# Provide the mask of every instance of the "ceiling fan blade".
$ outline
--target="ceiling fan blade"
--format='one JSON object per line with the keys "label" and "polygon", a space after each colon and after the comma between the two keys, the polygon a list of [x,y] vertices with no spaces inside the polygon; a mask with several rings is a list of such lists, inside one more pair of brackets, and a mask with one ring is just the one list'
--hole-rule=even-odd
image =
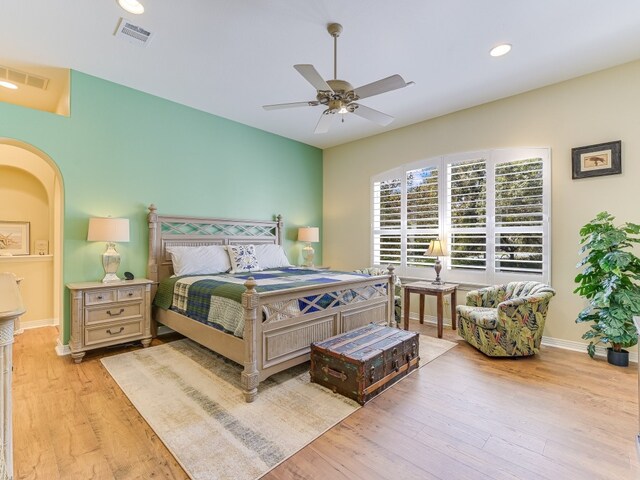
{"label": "ceiling fan blade", "polygon": [[[358,106],[353,112],[354,114],[383,126],[389,125],[395,118],[374,109],[358,104],[354,104]],[[349,105],[354,105],[353,103]]]}
{"label": "ceiling fan blade", "polygon": [[313,65],[307,64],[298,64],[293,66],[307,81],[313,85],[316,90],[329,91],[333,91],[326,81],[322,78]]}
{"label": "ceiling fan blade", "polygon": [[320,103],[317,101],[305,101],[301,102],[285,103],[280,104],[264,105],[262,109],[269,110],[282,109],[300,107],[311,106],[315,106]]}
{"label": "ceiling fan blade", "polygon": [[328,111],[327,109],[321,116],[317,124],[316,128],[314,132],[316,134],[327,133],[336,115],[335,114],[327,113]]}
{"label": "ceiling fan blade", "polygon": [[390,91],[405,87],[408,85],[400,75],[396,74],[354,89],[354,93],[361,99],[369,97]]}

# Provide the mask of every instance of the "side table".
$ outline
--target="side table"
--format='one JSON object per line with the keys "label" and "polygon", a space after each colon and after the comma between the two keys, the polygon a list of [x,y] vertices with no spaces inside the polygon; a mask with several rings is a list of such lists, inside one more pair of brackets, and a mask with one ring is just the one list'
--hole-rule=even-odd
{"label": "side table", "polygon": [[420,323],[424,324],[424,295],[431,295],[437,297],[437,332],[438,338],[442,338],[443,334],[443,296],[447,294],[451,295],[451,311],[452,329],[456,330],[456,295],[458,284],[449,283],[441,284],[436,284],[426,281],[419,281],[403,285],[404,293],[404,329],[408,331],[409,325],[410,301],[410,293],[416,293],[420,295]]}

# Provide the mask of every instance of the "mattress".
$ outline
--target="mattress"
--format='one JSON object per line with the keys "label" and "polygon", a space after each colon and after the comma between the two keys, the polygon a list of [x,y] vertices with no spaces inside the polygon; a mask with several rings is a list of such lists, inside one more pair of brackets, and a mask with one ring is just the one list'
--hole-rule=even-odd
{"label": "mattress", "polygon": [[[250,276],[255,279],[257,292],[277,291],[300,287],[317,286],[322,287],[347,281],[359,280],[370,275],[363,274],[292,267],[286,268],[235,274],[198,275],[167,278],[161,282],[154,300],[154,305],[160,308],[173,310],[192,319],[240,337],[244,330],[244,313],[241,303],[242,294],[246,289],[244,284]],[[276,321],[316,311],[320,308],[333,307],[354,301],[366,300],[368,296],[374,295],[377,287],[386,286],[385,281],[380,284],[356,293],[350,290],[339,295],[328,293],[317,295],[312,294],[290,301],[271,304],[263,310],[263,318],[269,318]]]}

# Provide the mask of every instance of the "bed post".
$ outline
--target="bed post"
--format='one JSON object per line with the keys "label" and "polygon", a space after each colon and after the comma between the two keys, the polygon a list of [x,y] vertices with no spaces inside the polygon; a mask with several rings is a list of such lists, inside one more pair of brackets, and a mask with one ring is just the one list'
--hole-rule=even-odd
{"label": "bed post", "polygon": [[276,215],[277,227],[277,244],[282,246],[283,244],[284,225],[283,218],[281,214]]}
{"label": "bed post", "polygon": [[396,276],[394,272],[395,268],[393,265],[389,264],[387,268],[389,276],[389,281],[388,292],[389,296],[388,300],[389,306],[389,317],[387,322],[388,326],[393,327],[399,327],[395,321],[395,288]]}
{"label": "bed post", "polygon": [[149,211],[148,216],[149,238],[149,249],[147,271],[147,278],[153,281],[152,290],[152,299],[155,294],[157,287],[158,279],[157,237],[157,207],[152,203],[148,208]]}
{"label": "bed post", "polygon": [[257,367],[257,334],[256,329],[257,325],[258,303],[259,297],[255,288],[257,284],[253,277],[249,277],[244,284],[246,290],[242,295],[242,304],[244,311],[244,327],[243,338],[245,346],[244,365],[244,369],[241,375],[241,383],[246,402],[250,402],[254,401],[257,394],[257,388],[259,381],[259,373]]}

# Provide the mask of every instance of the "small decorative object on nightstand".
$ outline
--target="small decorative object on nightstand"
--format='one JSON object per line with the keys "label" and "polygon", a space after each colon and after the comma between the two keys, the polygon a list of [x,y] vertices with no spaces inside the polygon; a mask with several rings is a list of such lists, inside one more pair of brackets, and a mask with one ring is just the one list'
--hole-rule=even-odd
{"label": "small decorative object on nightstand", "polygon": [[129,220],[124,218],[98,217],[89,219],[89,223],[87,241],[102,241],[107,242],[107,248],[102,257],[102,261],[105,274],[102,283],[115,282],[121,280],[117,277],[116,273],[120,264],[120,255],[115,248],[115,242],[129,242]]}
{"label": "small decorative object on nightstand", "polygon": [[442,267],[441,262],[439,256],[446,256],[443,243],[438,239],[434,239],[436,240],[431,240],[428,248],[424,255],[427,256],[435,256],[436,260],[434,266],[436,273],[436,278],[432,283],[436,285],[442,285],[443,283],[440,277],[440,272]]}
{"label": "small decorative object on nightstand", "polygon": [[87,350],[139,340],[145,348],[150,345],[151,337],[151,280],[143,279],[134,280],[113,282],[106,284],[99,282],[87,282],[66,284],[70,291],[71,313],[71,336],[69,344],[71,355],[76,363],[80,363]]}
{"label": "small decorative object on nightstand", "polygon": [[319,241],[319,227],[302,227],[298,229],[298,241],[306,242],[306,246],[302,250],[303,257],[305,261],[304,266],[309,267],[313,267],[314,255],[314,250],[310,243]]}

